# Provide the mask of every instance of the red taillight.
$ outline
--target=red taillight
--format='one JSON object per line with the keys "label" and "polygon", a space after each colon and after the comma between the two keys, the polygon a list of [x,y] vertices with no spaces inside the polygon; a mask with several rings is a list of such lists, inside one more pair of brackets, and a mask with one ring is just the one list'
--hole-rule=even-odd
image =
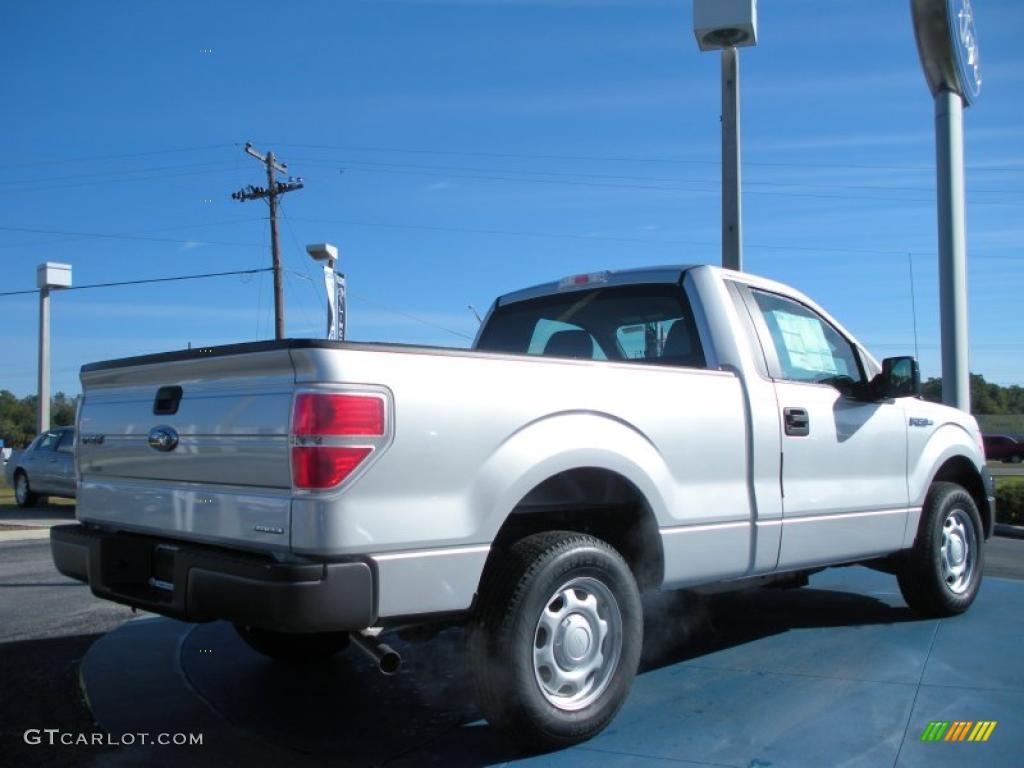
{"label": "red taillight", "polygon": [[295,445],[292,449],[292,462],[293,482],[296,487],[308,489],[324,489],[333,487],[341,483],[373,450],[369,447],[327,446],[308,447]]}
{"label": "red taillight", "polygon": [[302,435],[377,436],[384,436],[384,403],[380,397],[356,395],[304,393],[297,396],[294,409],[293,434]]}
{"label": "red taillight", "polygon": [[[374,395],[318,393],[301,393],[296,396],[292,424],[293,445],[292,450],[292,480],[295,488],[318,490],[336,487],[352,474],[361,463],[377,448],[383,445],[385,434],[385,405],[383,397]],[[357,438],[362,445],[348,445],[344,438]]]}

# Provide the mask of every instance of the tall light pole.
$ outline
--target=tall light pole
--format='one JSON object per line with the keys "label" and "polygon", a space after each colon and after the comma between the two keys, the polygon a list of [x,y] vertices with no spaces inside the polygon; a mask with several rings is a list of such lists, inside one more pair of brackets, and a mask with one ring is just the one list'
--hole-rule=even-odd
{"label": "tall light pole", "polygon": [[974,27],[974,18],[971,0],[911,0],[914,29],[922,65],[935,105],[937,203],[942,361],[942,402],[966,411],[970,410],[966,274],[966,224],[963,142],[963,109],[972,104],[979,94],[982,82],[979,50]]}
{"label": "tall light pole", "polygon": [[61,263],[47,262],[37,266],[37,286],[39,290],[39,328],[37,432],[41,433],[49,429],[50,425],[50,289],[70,288],[72,284],[71,265]]}
{"label": "tall light pole", "polygon": [[742,225],[739,58],[737,47],[756,46],[757,17],[756,12],[756,0],[693,0],[693,27],[700,51],[721,50],[721,75],[722,187],[722,267],[742,271]]}

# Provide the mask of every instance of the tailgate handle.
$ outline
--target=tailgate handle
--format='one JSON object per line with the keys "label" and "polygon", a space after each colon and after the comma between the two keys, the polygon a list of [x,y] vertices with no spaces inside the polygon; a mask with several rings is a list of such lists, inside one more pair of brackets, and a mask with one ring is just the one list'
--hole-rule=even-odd
{"label": "tailgate handle", "polygon": [[177,413],[182,395],[182,387],[176,386],[166,386],[159,388],[156,394],[153,407],[153,415],[168,415]]}

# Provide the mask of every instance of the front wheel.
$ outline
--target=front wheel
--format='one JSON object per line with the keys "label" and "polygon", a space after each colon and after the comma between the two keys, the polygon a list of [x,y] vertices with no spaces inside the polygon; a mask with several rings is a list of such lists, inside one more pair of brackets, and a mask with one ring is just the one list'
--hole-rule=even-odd
{"label": "front wheel", "polygon": [[642,644],[643,619],[639,591],[632,573],[620,554],[605,542],[588,535],[557,531],[528,536],[498,555],[485,574],[476,613],[471,623],[468,639],[468,657],[477,703],[487,719],[528,747],[546,749],[567,746],[593,737],[611,721],[626,699],[638,665]]}
{"label": "front wheel", "polygon": [[37,504],[39,497],[36,493],[32,492],[29,483],[27,474],[23,471],[19,471],[15,477],[15,498],[18,506],[24,508],[33,507]]}
{"label": "front wheel", "polygon": [[976,505],[970,494],[961,486],[946,482],[936,482],[931,488],[926,498],[914,547],[906,555],[897,572],[900,589],[907,603],[914,611],[923,615],[941,617],[964,613],[974,600],[981,584],[984,560],[983,531]]}
{"label": "front wheel", "polygon": [[235,629],[243,641],[250,647],[263,655],[278,661],[294,664],[314,663],[326,660],[347,647],[349,640],[348,632],[328,632],[305,634],[285,633],[236,623]]}

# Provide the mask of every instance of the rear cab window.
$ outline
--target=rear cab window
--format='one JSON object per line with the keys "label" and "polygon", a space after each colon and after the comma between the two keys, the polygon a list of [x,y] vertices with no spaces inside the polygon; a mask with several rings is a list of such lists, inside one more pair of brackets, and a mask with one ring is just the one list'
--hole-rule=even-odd
{"label": "rear cab window", "polygon": [[604,360],[704,368],[705,359],[692,310],[681,286],[677,284],[652,284],[603,287],[559,293],[500,306],[493,311],[476,347],[482,351],[594,360]]}

